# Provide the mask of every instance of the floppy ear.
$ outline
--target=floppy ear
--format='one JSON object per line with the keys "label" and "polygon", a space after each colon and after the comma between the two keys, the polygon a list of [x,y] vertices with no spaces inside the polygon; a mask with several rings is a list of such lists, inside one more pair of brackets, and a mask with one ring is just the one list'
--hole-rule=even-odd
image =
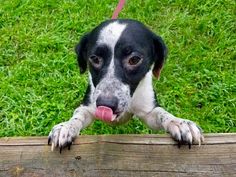
{"label": "floppy ear", "polygon": [[154,62],[153,75],[157,78],[159,79],[160,75],[165,59],[167,55],[167,48],[164,42],[161,37],[158,36],[154,34],[153,38],[154,50],[154,55],[155,57]]}
{"label": "floppy ear", "polygon": [[80,70],[81,75],[82,74],[86,71],[87,67],[87,50],[88,40],[89,34],[85,34],[81,39],[79,43],[79,44],[76,45],[75,50],[75,51],[77,55],[77,59]]}

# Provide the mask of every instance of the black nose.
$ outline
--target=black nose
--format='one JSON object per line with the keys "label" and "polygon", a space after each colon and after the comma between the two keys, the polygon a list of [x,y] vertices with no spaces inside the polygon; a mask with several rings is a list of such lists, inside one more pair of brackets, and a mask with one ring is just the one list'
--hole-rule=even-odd
{"label": "black nose", "polygon": [[96,103],[97,107],[100,106],[105,106],[110,108],[114,111],[112,112],[115,112],[118,106],[118,98],[114,96],[103,96],[101,95],[97,98]]}

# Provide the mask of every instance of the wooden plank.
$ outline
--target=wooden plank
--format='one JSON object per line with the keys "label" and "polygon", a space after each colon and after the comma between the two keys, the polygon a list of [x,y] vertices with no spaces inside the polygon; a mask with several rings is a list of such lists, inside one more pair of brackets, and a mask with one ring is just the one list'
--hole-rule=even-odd
{"label": "wooden plank", "polygon": [[174,176],[193,177],[201,176],[208,177],[208,176],[221,177],[225,176],[231,177],[236,176],[236,134],[207,134],[205,137],[205,143],[201,146],[195,145],[189,150],[187,146],[183,146],[179,149],[174,141],[167,135],[102,135],[90,136],[84,135],[79,137],[73,145],[70,151],[64,150],[60,155],[58,151],[52,152],[47,144],[47,137],[32,137],[0,138],[0,176],[17,176],[24,177],[33,176],[37,177],[52,176],[63,177],[68,176],[91,177],[104,177],[108,176],[121,177],[154,177],[165,176],[170,177]]}

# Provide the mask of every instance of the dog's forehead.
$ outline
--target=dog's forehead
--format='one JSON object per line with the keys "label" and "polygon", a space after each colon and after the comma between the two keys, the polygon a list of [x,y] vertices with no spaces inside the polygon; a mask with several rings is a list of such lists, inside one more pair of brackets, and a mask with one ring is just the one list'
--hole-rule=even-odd
{"label": "dog's forehead", "polygon": [[117,44],[124,47],[127,46],[132,46],[137,49],[140,48],[145,48],[149,47],[151,37],[151,33],[149,29],[144,25],[140,22],[134,20],[118,19],[119,20],[106,21],[102,23],[96,28],[91,33],[93,37],[91,38],[90,45],[92,48],[96,48],[99,46],[104,45],[108,46],[112,53],[113,53]]}
{"label": "dog's forehead", "polygon": [[121,36],[124,30],[126,29],[127,25],[128,24],[122,23],[117,22],[119,21],[114,21],[105,26],[100,30],[97,41],[97,44],[105,44],[110,47],[113,48],[114,48],[117,42]]}

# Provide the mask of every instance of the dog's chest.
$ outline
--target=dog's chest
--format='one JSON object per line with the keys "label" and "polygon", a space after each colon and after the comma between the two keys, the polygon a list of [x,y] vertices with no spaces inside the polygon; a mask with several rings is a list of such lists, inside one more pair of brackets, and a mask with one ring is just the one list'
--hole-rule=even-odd
{"label": "dog's chest", "polygon": [[130,106],[131,112],[133,112],[137,115],[141,117],[145,116],[147,114],[152,111],[155,106],[155,99],[154,92],[152,84],[152,71],[150,70],[140,82],[132,97]]}

